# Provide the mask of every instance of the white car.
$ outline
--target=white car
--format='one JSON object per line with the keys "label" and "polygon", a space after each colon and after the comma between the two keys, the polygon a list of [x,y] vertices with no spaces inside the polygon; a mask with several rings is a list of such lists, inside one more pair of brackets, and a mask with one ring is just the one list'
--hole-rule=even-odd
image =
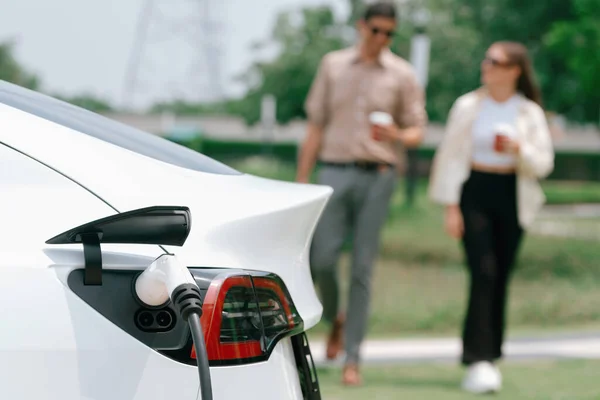
{"label": "white car", "polygon": [[321,319],[322,307],[313,287],[308,258],[309,245],[316,224],[332,192],[329,187],[281,182],[247,175],[182,146],[33,91],[0,80],[0,399],[55,400],[202,400],[191,330],[172,301],[152,307],[140,300],[135,288],[138,275],[164,254],[174,254],[193,276],[203,296],[202,330],[206,345],[214,400],[255,399],[263,400],[320,399],[318,382],[305,332]]}

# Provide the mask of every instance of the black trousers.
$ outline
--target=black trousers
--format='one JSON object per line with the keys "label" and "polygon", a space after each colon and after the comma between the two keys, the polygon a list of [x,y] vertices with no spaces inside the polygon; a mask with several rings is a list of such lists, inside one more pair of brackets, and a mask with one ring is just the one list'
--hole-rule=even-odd
{"label": "black trousers", "polygon": [[465,229],[462,242],[465,253],[470,278],[468,306],[464,321],[462,338],[463,342],[462,365],[468,365],[480,361],[494,361],[502,357],[502,347],[504,336],[508,285],[517,252],[524,232],[518,222],[515,175],[494,174],[473,171],[463,187],[460,204],[463,216]]}

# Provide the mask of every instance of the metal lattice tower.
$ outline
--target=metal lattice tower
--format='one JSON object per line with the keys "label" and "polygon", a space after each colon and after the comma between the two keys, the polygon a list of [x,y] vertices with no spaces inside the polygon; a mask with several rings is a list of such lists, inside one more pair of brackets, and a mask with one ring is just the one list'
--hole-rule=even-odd
{"label": "metal lattice tower", "polygon": [[149,106],[139,100],[143,97],[153,102],[176,100],[183,100],[193,102],[208,102],[220,100],[224,97],[222,70],[223,44],[225,13],[225,0],[144,0],[138,19],[133,44],[128,62],[122,97],[122,106],[132,109]]}

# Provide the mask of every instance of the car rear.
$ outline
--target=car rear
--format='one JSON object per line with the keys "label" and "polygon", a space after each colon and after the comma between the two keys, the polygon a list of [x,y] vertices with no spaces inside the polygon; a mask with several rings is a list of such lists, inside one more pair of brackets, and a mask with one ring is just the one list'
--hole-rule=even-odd
{"label": "car rear", "polygon": [[[312,285],[308,256],[313,230],[331,193],[331,188],[279,182],[246,175],[212,164],[209,172],[170,162],[153,144],[152,151],[136,152],[136,140],[155,142],[157,138],[136,132],[133,139],[117,130],[125,128],[79,109],[60,103],[31,102],[28,94],[1,110],[5,121],[10,121],[10,133],[0,133],[0,139],[81,186],[117,212],[158,205],[181,205],[191,208],[194,223],[190,236],[183,247],[165,246],[166,250],[177,254],[191,270],[205,296],[205,306],[202,320],[209,354],[215,399],[252,398],[285,400],[321,398],[305,332],[320,320],[322,309]],[[132,347],[131,337],[141,342],[154,354],[145,368],[147,377],[160,376],[160,370],[169,369],[173,375],[189,376],[195,365],[195,351],[188,336],[181,330],[173,340],[165,340],[175,331],[160,326],[165,317],[164,310],[151,310],[137,304],[123,324],[104,324],[107,335]],[[105,268],[106,274],[131,275],[117,285],[125,284],[146,266],[137,260],[131,264],[127,249],[120,248],[110,266]],[[81,268],[81,256],[73,258],[63,282],[72,294],[85,298],[85,289],[76,289],[69,284],[69,277]],[[98,131],[109,135],[115,129],[119,139],[115,142],[98,136]],[[162,329],[162,332],[144,332],[149,329]],[[117,317],[104,315],[111,323]],[[177,152],[164,142],[176,158]],[[85,129],[98,129],[92,135]],[[94,308],[89,297],[86,306]],[[124,288],[117,293],[132,293]],[[195,158],[186,151],[186,157]]]}

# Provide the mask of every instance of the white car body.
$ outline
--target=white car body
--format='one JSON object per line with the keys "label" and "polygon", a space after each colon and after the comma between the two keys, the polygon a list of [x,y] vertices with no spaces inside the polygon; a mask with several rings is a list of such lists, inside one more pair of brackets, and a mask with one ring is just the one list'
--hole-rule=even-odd
{"label": "white car body", "polygon": [[[118,124],[91,113],[0,81],[0,273],[0,399],[109,400],[199,399],[198,371],[195,366],[178,363],[147,346],[121,329],[87,304],[68,287],[67,278],[71,271],[83,268],[84,258],[82,244],[52,245],[44,243],[50,238],[72,228],[116,213],[157,205],[188,206],[192,212],[192,229],[183,247],[165,247],[190,266],[258,270],[275,273],[283,280],[307,330],[321,319],[322,307],[315,293],[309,267],[308,252],[314,228],[332,191],[329,187],[279,182],[243,174],[203,172],[159,160],[99,139],[75,127],[127,129]],[[235,399],[294,400],[303,398],[289,337],[279,341],[268,360],[244,365],[211,367],[213,399]],[[164,252],[156,245],[102,244],[104,270],[142,270]],[[204,158],[209,168],[228,170],[217,162]],[[95,127],[90,120],[107,124]],[[157,143],[163,140],[147,133]]]}

